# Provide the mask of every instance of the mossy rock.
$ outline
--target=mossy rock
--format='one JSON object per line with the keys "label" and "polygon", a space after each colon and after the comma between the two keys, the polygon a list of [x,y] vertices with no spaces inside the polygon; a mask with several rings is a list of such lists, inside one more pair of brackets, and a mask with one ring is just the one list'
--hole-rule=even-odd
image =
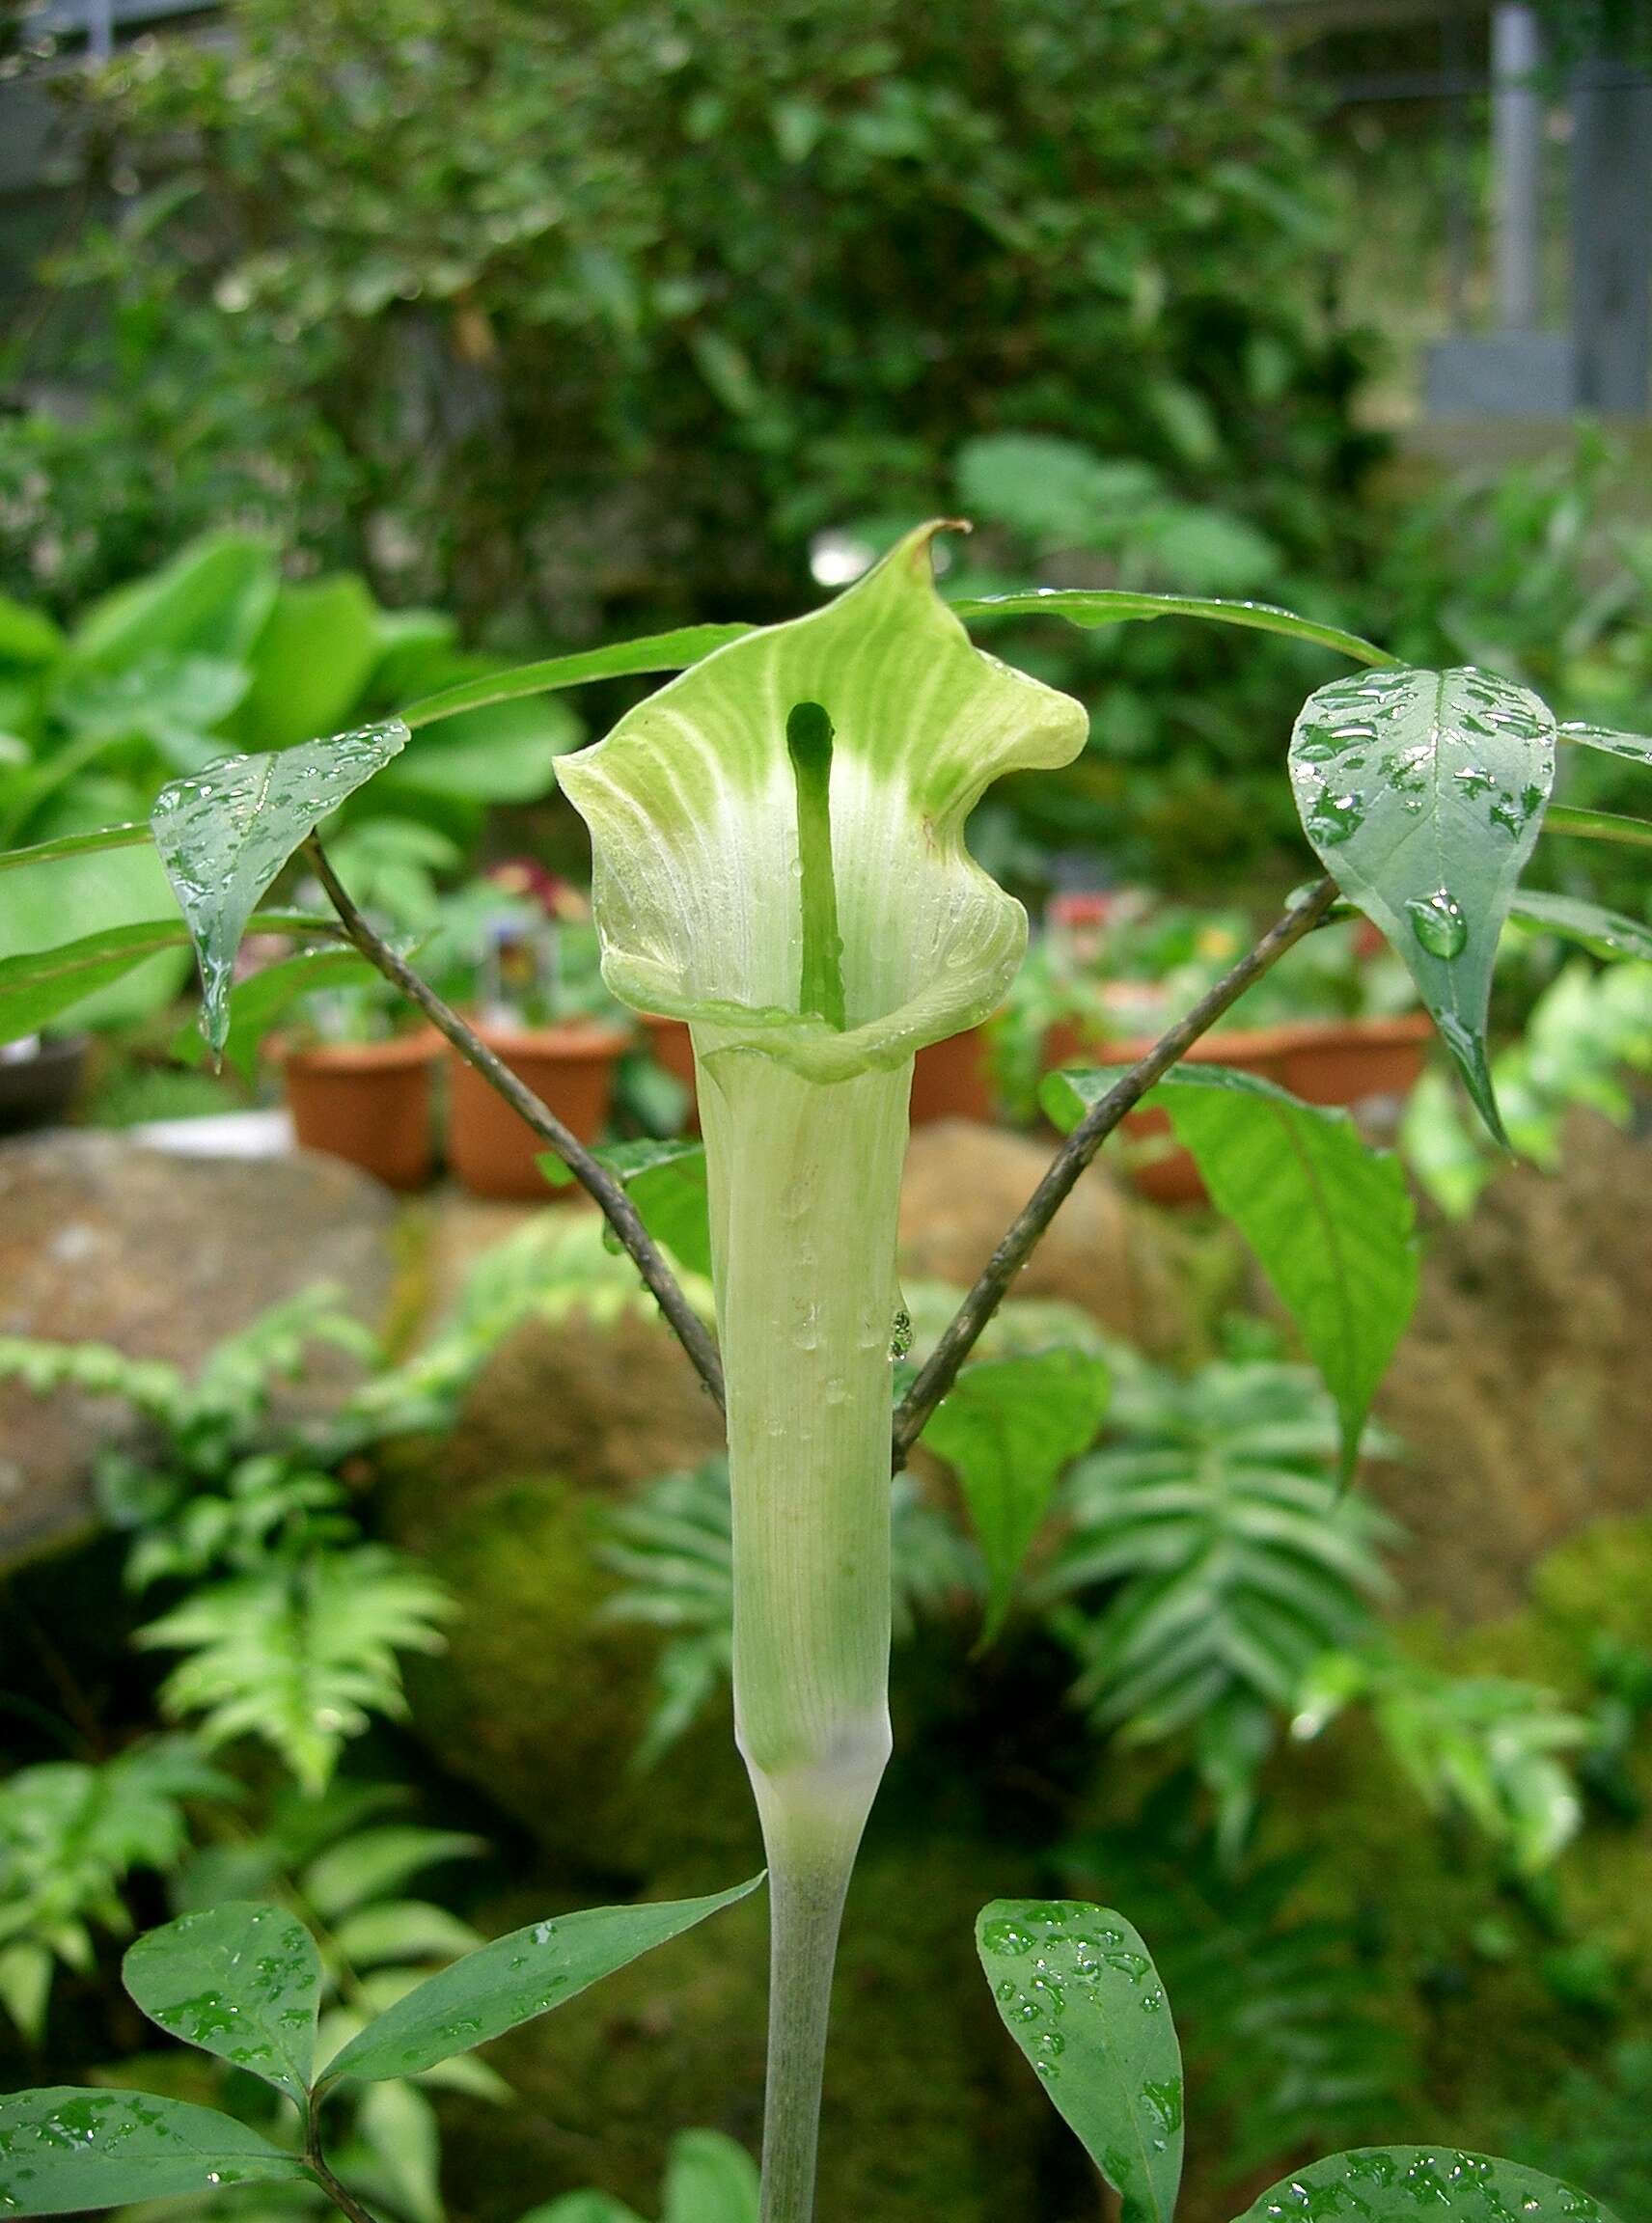
{"label": "mossy rock", "polygon": [[[875,1841],[863,1857],[850,1896],[838,1976],[823,2117],[820,2212],[895,2223],[1002,2223],[1003,2217],[1051,2212],[1037,2192],[1050,2149],[1072,2143],[1001,2027],[973,1948],[974,1918],[988,1898],[1032,1882],[977,1848]],[[714,2127],[757,2153],[760,2140],[766,1975],[766,1902],[760,1894],[627,1968],[593,1992],[503,2041],[490,2056],[519,2096],[505,2137],[494,2112],[456,2101],[448,2107],[447,2174],[476,2223],[509,2223],[535,2204],[578,2187],[596,2186],[653,2215],[667,2143],[683,2127]]]}
{"label": "mossy rock", "polygon": [[599,1610],[615,1585],[595,1556],[600,1504],[559,1477],[509,1481],[467,1496],[446,1523],[423,1525],[425,1562],[458,1601],[445,1654],[410,1661],[407,1678],[415,1730],[447,1768],[475,1785],[532,1833],[563,1874],[637,1885],[668,1865],[694,1873],[702,1888],[716,1887],[762,1864],[751,1798],[725,1714],[702,1722],[647,1773],[633,1760],[651,1707],[659,1640],[651,1632],[602,1620]]}

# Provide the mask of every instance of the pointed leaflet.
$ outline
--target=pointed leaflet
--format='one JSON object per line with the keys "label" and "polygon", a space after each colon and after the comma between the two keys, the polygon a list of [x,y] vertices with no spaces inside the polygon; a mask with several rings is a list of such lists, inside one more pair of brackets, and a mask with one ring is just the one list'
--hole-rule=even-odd
{"label": "pointed leaflet", "polygon": [[409,730],[399,720],[393,721],[277,753],[229,757],[162,789],[151,817],[154,839],[197,948],[204,988],[203,1029],[211,1048],[222,1050],[229,1027],[228,1000],[234,957],[249,918],[265,890],[317,825],[404,748]]}
{"label": "pointed leaflet", "polygon": [[352,2040],[328,2066],[320,2081],[327,2086],[349,2080],[372,2081],[420,2073],[568,2000],[592,1984],[751,1893],[761,1880],[760,1876],[721,1894],[698,1899],[586,1910],[535,1923],[466,1955],[400,1998]]}
{"label": "pointed leaflet", "polygon": [[[182,948],[189,939],[185,923],[175,915],[166,919],[106,928],[66,944],[0,960],[0,1043],[38,1031],[158,953]],[[266,922],[272,931],[283,930],[283,919],[277,915]],[[362,960],[354,962],[372,976]]]}
{"label": "pointed leaflet", "polygon": [[1563,937],[1606,960],[1652,960],[1652,925],[1585,900],[1535,891],[1519,890],[1510,906],[1510,917],[1519,922]]}
{"label": "pointed leaflet", "polygon": [[1579,807],[1552,805],[1544,821],[1544,832],[1583,838],[1599,839],[1629,846],[1652,846],[1652,822],[1618,813]]}
{"label": "pointed leaflet", "polygon": [[[1168,1110],[1178,1140],[1193,1154],[1214,1202],[1240,1228],[1296,1326],[1338,1408],[1344,1477],[1351,1470],[1372,1397],[1415,1307],[1418,1274],[1412,1201],[1399,1161],[1365,1144],[1346,1112],[1308,1106],[1259,1077],[1214,1065],[1183,1064],[1143,1100]],[[1069,1130],[1119,1076],[1107,1070],[1051,1076],[1042,1096],[1056,1124]]]}
{"label": "pointed leaflet", "polygon": [[303,2180],[309,2173],[297,2155],[280,2152],[235,2119],[194,2103],[134,2092],[56,2087],[21,2093],[0,2100],[0,2212],[10,2217],[75,2212],[168,2197],[203,2195],[243,2182]]}
{"label": "pointed leaflet", "polygon": [[990,1596],[982,1641],[992,1641],[1002,1625],[1017,1571],[1043,1518],[1061,1470],[1092,1444],[1108,1401],[1110,1379],[1106,1366],[1095,1357],[1066,1348],[976,1363],[966,1368],[927,1423],[922,1440],[955,1469],[989,1575]]}
{"label": "pointed leaflet", "polygon": [[134,822],[71,836],[17,849],[0,851],[0,871],[53,862],[58,860],[104,850],[148,845],[153,837],[148,824]]}
{"label": "pointed leaflet", "polygon": [[1615,2223],[1609,2211],[1587,2194],[1516,2163],[1453,2150],[1399,2147],[1360,2149],[1312,2163],[1261,2194],[1236,2223],[1416,2223],[1420,2213],[1446,2223]]}
{"label": "pointed leaflet", "polygon": [[978,1954],[1005,2024],[1045,2084],[1049,2097],[1122,2202],[1122,2223],[1171,2223],[1182,2166],[1183,2078],[1180,2053],[1164,1990],[1143,1940],[1126,1919],[1114,1911],[1080,1902],[999,1901],[984,1909],[976,1926]]}
{"label": "pointed leaflet", "polygon": [[322,1975],[319,1955],[308,1931],[292,1915],[273,1907],[231,1901],[179,1918],[137,1940],[124,1958],[122,1979],[131,1999],[162,2029],[263,2079],[303,2107],[311,2081]]}
{"label": "pointed leaflet", "polygon": [[416,700],[401,713],[404,723],[414,730],[462,714],[543,692],[557,691],[611,677],[676,671],[691,666],[712,651],[754,630],[741,622],[694,626],[484,674]]}
{"label": "pointed leaflet", "polygon": [[1366,666],[1388,666],[1397,661],[1379,646],[1340,628],[1304,618],[1280,607],[1253,601],[1147,593],[1115,590],[1041,588],[986,596],[954,599],[950,606],[965,623],[1013,617],[1055,616],[1088,630],[1136,619],[1183,617],[1270,632],[1337,651]]}
{"label": "pointed leaflet", "polygon": [[1376,672],[1333,683],[1310,696],[1293,728],[1289,765],[1298,807],[1308,838],[1340,887],[1381,928],[1412,974],[1489,1128],[1503,1141],[1486,1057],[1484,1029],[1497,944],[1519,875],[1536,840],[1554,779],[1556,725],[1545,705],[1528,691],[1489,674],[1468,669],[1440,672],[1406,670]]}
{"label": "pointed leaflet", "polygon": [[1561,740],[1622,758],[1645,767],[1652,767],[1652,738],[1601,727],[1583,722],[1565,722],[1558,727],[1558,735]]}
{"label": "pointed leaflet", "polygon": [[[694,1022],[702,1053],[759,1049],[811,1080],[833,1081],[900,1064],[920,1047],[977,1022],[997,1005],[1026,948],[1025,913],[972,862],[962,840],[963,822],[988,782],[1008,771],[1067,763],[1083,749],[1088,723],[1081,705],[977,652],[932,589],[928,526],[909,535],[876,567],[826,608],[723,646],[630,712],[602,742],[561,760],[560,784],[592,830],[594,901],[609,986],[632,1006]],[[846,1019],[842,1031],[803,1003],[803,876],[796,772],[787,748],[788,724],[803,704],[830,735],[830,843]]]}

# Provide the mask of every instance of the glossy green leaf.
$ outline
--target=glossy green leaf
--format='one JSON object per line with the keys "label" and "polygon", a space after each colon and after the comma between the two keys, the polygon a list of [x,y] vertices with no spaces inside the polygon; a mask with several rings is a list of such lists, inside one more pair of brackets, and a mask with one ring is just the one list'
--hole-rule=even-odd
{"label": "glossy green leaf", "polygon": [[259,750],[284,749],[339,729],[357,704],[382,651],[378,611],[365,581],[351,573],[283,585],[249,656],[251,683],[233,728],[242,747]]}
{"label": "glossy green leaf", "polygon": [[221,656],[158,653],[140,657],[111,672],[96,667],[69,671],[52,695],[52,711],[73,733],[88,738],[135,735],[149,739],[165,753],[221,755],[232,746],[211,732],[246,696],[250,675],[242,665]]}
{"label": "glossy green leaf", "polygon": [[1061,1471],[1092,1444],[1109,1399],[1110,1376],[1101,1359],[1072,1348],[1060,1349],[977,1362],[966,1368],[925,1426],[922,1441],[955,1470],[987,1570],[990,1589],[982,1642],[992,1641],[1002,1626],[1019,1568],[1045,1515]]}
{"label": "glossy green leaf", "polygon": [[1367,666],[1392,666],[1397,660],[1375,645],[1343,629],[1301,617],[1279,606],[1248,600],[1150,593],[1113,590],[1040,588],[1006,593],[955,599],[949,605],[966,625],[1010,618],[1039,616],[1057,617],[1088,630],[1132,620],[1180,617],[1269,632],[1335,651]]}
{"label": "glossy green leaf", "polygon": [[396,2002],[347,2045],[327,2068],[322,2080],[327,2085],[349,2080],[372,2081],[419,2073],[542,2014],[757,1889],[760,1876],[721,1894],[697,1899],[585,1910],[526,1926],[456,1961]]}
{"label": "glossy green leaf", "polygon": [[1652,738],[1603,727],[1584,722],[1564,722],[1558,727],[1559,738],[1563,741],[1582,746],[1647,767],[1652,767]]}
{"label": "glossy green leaf", "polygon": [[1549,710],[1532,693],[1493,675],[1469,669],[1440,672],[1404,670],[1369,673],[1333,683],[1311,696],[1295,723],[1290,749],[1290,776],[1307,836],[1343,892],[1372,919],[1407,966],[1492,1133],[1504,1141],[1487,1059],[1484,1030],[1498,941],[1522,869],[1537,838],[1554,779],[1556,727]]}
{"label": "glossy green leaf", "polygon": [[984,1909],[977,1924],[977,1950],[1002,2017],[1057,2107],[1121,2201],[1121,2223],[1171,2223],[1182,2168],[1183,2079],[1180,2053],[1165,1991],[1143,1942],[1124,1916],[1080,1902],[997,1901]]}
{"label": "glossy green leaf", "polygon": [[118,981],[155,953],[183,947],[189,938],[181,920],[175,919],[104,929],[56,948],[0,959],[0,1043],[35,1033],[100,989]]}
{"label": "glossy green leaf", "polygon": [[1259,2195],[1236,2223],[1416,2223],[1419,2214],[1458,2223],[1615,2223],[1610,2212],[1589,2195],[1519,2164],[1445,2148],[1363,2148],[1311,2163]]}
{"label": "glossy green leaf", "polygon": [[1637,959],[1652,961],[1652,925],[1583,899],[1522,889],[1511,903],[1510,915],[1516,921],[1560,936],[1608,960]]}
{"label": "glossy green leaf", "polygon": [[68,655],[74,667],[93,665],[109,670],[154,655],[194,653],[244,659],[270,613],[280,582],[270,544],[254,536],[223,533],[197,539],[158,570],[114,590],[95,605],[75,630]]}
{"label": "glossy green leaf", "polygon": [[66,837],[21,848],[0,851],[0,872],[104,851],[150,844],[153,838],[148,823],[130,823]]}
{"label": "glossy green leaf", "polygon": [[[69,939],[80,940],[117,928],[152,925],[177,917],[173,892],[151,840],[103,851],[71,849],[41,857],[19,868],[0,874],[0,951],[8,958],[55,950]],[[145,1017],[177,995],[188,973],[191,961],[186,942],[154,955],[77,1002],[54,1023],[78,1028],[125,1024]]]}
{"label": "glossy green leaf", "polygon": [[[1419,1280],[1413,1203],[1399,1160],[1365,1143],[1346,1112],[1306,1105],[1268,1080],[1224,1067],[1187,1063],[1177,1068],[1144,1099],[1167,1110],[1177,1139],[1194,1156],[1214,1203],[1243,1233],[1333,1395],[1340,1422],[1343,1476],[1351,1472],[1372,1398],[1415,1307]],[[1106,1071],[1054,1075],[1045,1084],[1043,1101],[1058,1125],[1069,1130],[1119,1076]]]}
{"label": "glossy green leaf", "polygon": [[546,794],[554,782],[556,759],[584,740],[583,727],[564,703],[524,700],[469,711],[435,729],[417,736],[387,776],[387,787],[398,792],[478,805],[533,802]]}
{"label": "glossy green leaf", "polygon": [[713,2130],[692,2129],[679,2133],[673,2141],[666,2174],[662,2223],[759,2223],[759,2176],[756,2165],[746,2151],[730,2138]]}
{"label": "glossy green leaf", "polygon": [[[595,1153],[601,1163],[621,1182],[635,1204],[650,1237],[667,1248],[685,1269],[708,1277],[712,1272],[704,1146],[700,1142],[645,1139],[612,1146]],[[537,1162],[552,1187],[568,1187],[573,1177],[564,1161],[554,1153],[544,1153]]]}
{"label": "glossy green leaf", "polygon": [[1652,823],[1625,814],[1556,804],[1550,807],[1544,821],[1544,832],[1583,838],[1599,839],[1629,846],[1652,847]]}
{"label": "glossy green leaf", "polygon": [[316,1944],[300,1921],[281,1908],[242,1902],[228,1902],[177,1919],[136,1940],[123,1960],[123,1982],[131,1998],[160,2028],[264,2080],[304,2106],[312,2075],[323,1971]]}
{"label": "glossy green leaf", "polygon": [[251,2182],[290,2182],[308,2177],[306,2166],[296,2155],[281,2153],[245,2125],[213,2109],[181,2100],[116,2090],[57,2087],[18,2093],[0,2101],[0,2211],[11,2217],[84,2211],[167,2197],[209,2195],[219,2188]]}
{"label": "glossy green leaf", "polygon": [[415,701],[400,712],[404,723],[414,730],[476,709],[607,678],[680,671],[753,630],[749,625],[731,623],[692,626],[608,646],[541,661],[469,680]]}
{"label": "glossy green leaf", "polygon": [[[269,964],[235,984],[229,999],[229,1023],[222,1053],[224,1061],[250,1083],[256,1076],[264,1040],[296,1002],[313,994],[353,989],[372,984],[380,976],[369,961],[351,949],[340,947],[306,951]],[[207,1049],[193,1022],[185,1026],[171,1044],[171,1054],[182,1063],[197,1064],[207,1056]]]}
{"label": "glossy green leaf", "polygon": [[222,1050],[229,1028],[229,996],[234,958],[249,917],[271,882],[317,825],[396,755],[408,740],[405,725],[393,721],[278,753],[226,758],[202,775],[174,782],[161,790],[151,818],[155,843],[195,943],[204,987],[203,1028],[211,1048]]}

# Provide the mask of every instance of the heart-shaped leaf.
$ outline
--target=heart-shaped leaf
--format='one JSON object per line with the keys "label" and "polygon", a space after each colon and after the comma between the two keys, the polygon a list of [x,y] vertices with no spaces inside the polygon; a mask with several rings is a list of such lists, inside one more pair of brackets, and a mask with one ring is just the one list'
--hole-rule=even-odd
{"label": "heart-shaped leaf", "polygon": [[319,1955],[310,1934],[294,1916],[273,1907],[231,1901],[182,1917],[139,1938],[124,1955],[122,1979],[130,1997],[160,2028],[263,2079],[303,2106],[311,2082],[322,1976]]}
{"label": "heart-shaped leaf", "polygon": [[592,1984],[751,1893],[761,1880],[758,1876],[724,1893],[698,1899],[585,1910],[529,1925],[463,1957],[400,1998],[349,2043],[326,2069],[320,2082],[328,2086],[346,2080],[372,2081],[420,2073],[568,2000]]}
{"label": "heart-shaped leaf", "polygon": [[1450,2149],[1365,2148],[1316,2161],[1262,2193],[1236,2223],[1416,2223],[1419,2214],[1470,2223],[1614,2223],[1609,2211],[1585,2193],[1512,2162]]}
{"label": "heart-shaped leaf", "polygon": [[1522,868],[1535,844],[1554,780],[1556,727],[1552,715],[1534,694],[1493,675],[1469,669],[1441,672],[1408,670],[1373,672],[1335,682],[1311,696],[1295,723],[1290,749],[1290,775],[1307,837],[1343,891],[1381,928],[1416,981],[1487,1126],[1503,1141],[1483,1039],[1498,940]]}
{"label": "heart-shaped leaf", "polygon": [[996,1636],[1008,1606],[1015,1576],[1045,1514],[1060,1471],[1092,1444],[1111,1391],[1109,1372],[1101,1360],[1078,1350],[1063,1348],[975,1363],[964,1370],[924,1427],[923,1443],[955,1469],[988,1572],[990,1592],[982,1643]]}
{"label": "heart-shaped leaf", "polygon": [[12,2217],[82,2211],[169,2197],[200,2195],[245,2182],[300,2180],[309,2174],[298,2156],[279,2152],[242,2123],[216,2110],[173,2099],[115,2090],[58,2087],[24,2092],[0,2100],[0,2211]]}
{"label": "heart-shaped leaf", "polygon": [[1080,1902],[999,1901],[984,1909],[976,1926],[978,1954],[1005,2024],[1043,2081],[1053,2102],[1122,2202],[1122,2223],[1171,2223],[1182,2166],[1183,2077],[1179,2048],[1164,1990],[1143,1942],[1129,1922],[1115,1911]]}
{"label": "heart-shaped leaf", "polygon": [[[1178,1141],[1193,1154],[1215,1205],[1238,1225],[1296,1326],[1338,1408],[1344,1477],[1351,1472],[1372,1398],[1416,1305],[1418,1277],[1412,1198],[1398,1159],[1366,1145],[1346,1112],[1305,1105],[1270,1081],[1226,1067],[1188,1063],[1174,1069],[1144,1100],[1167,1109]],[[1118,1078],[1116,1071],[1054,1074],[1044,1085],[1043,1101],[1056,1124],[1069,1130]]]}
{"label": "heart-shaped leaf", "polygon": [[229,995],[234,958],[251,913],[275,877],[317,826],[405,747],[409,730],[399,720],[276,753],[224,758],[198,775],[173,782],[161,790],[150,819],[157,847],[195,944],[204,986],[203,1029],[213,1051],[222,1051],[229,1028]]}

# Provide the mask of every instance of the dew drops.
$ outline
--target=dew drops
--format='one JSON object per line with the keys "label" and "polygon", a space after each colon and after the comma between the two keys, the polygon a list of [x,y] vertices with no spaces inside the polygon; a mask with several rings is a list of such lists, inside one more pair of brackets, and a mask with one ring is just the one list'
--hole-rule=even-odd
{"label": "dew drops", "polygon": [[913,1347],[914,1333],[913,1323],[909,1312],[903,1306],[896,1309],[893,1317],[889,1346],[889,1355],[892,1360],[897,1361],[907,1357]]}
{"label": "dew drops", "polygon": [[1447,890],[1441,889],[1426,896],[1408,899],[1405,908],[1416,939],[1426,951],[1445,962],[1462,954],[1468,940],[1467,922],[1460,905]]}

